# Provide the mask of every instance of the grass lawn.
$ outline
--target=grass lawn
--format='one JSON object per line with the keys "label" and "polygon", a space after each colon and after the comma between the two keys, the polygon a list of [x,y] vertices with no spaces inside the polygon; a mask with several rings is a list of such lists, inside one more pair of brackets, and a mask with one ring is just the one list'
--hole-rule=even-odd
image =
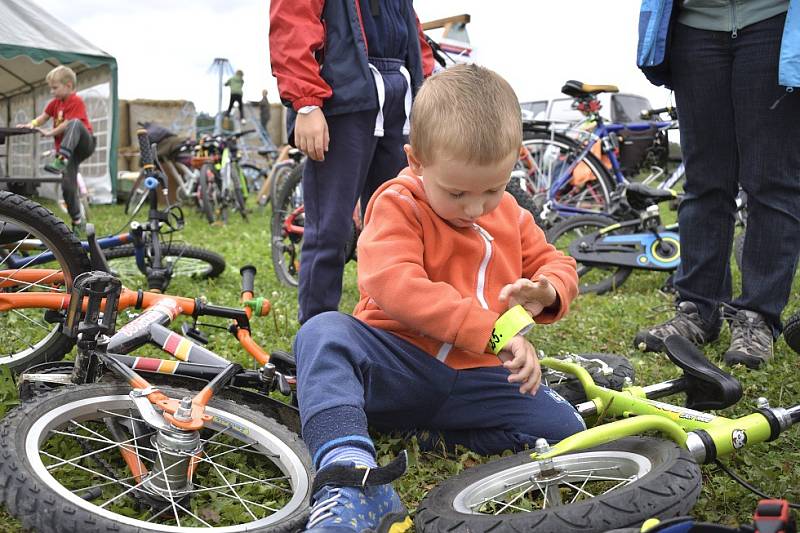
{"label": "grass lawn", "polygon": [[[608,296],[581,296],[574,304],[569,316],[556,325],[535,327],[529,337],[536,347],[550,354],[593,352],[610,352],[625,355],[635,363],[638,384],[646,384],[677,376],[678,372],[663,355],[642,354],[633,349],[632,339],[637,329],[669,317],[671,298],[657,291],[667,274],[635,272],[619,290]],[[296,291],[282,286],[277,282],[271,266],[269,247],[270,234],[268,212],[254,212],[245,224],[234,214],[226,227],[209,226],[196,212],[186,209],[187,223],[179,238],[191,244],[208,248],[221,254],[227,259],[227,268],[220,278],[205,282],[174,280],[169,292],[186,296],[205,295],[210,302],[236,306],[239,296],[239,268],[246,264],[257,265],[256,296],[267,296],[272,304],[272,315],[254,321],[254,337],[265,348],[288,349],[298,326],[296,319]],[[793,429],[775,442],[760,445],[726,458],[725,462],[751,482],[774,496],[800,501],[800,430]],[[411,511],[436,482],[486,459],[464,449],[458,454],[420,453],[414,445],[393,436],[376,436],[380,461],[386,462],[406,446],[410,446],[411,468],[397,485],[402,497]],[[759,396],[767,397],[773,406],[790,406],[800,402],[800,360],[782,340],[777,343],[775,360],[762,372],[736,368],[731,371],[742,383],[746,395],[739,404],[721,414],[742,415],[752,411]],[[694,511],[695,516],[705,521],[730,524],[749,522],[758,499],[712,466],[703,467],[704,480],[702,496]],[[127,218],[121,206],[93,206],[91,216],[101,235],[122,229]],[[210,330],[211,348],[220,354],[252,367],[250,360],[232,337],[222,330]],[[347,269],[341,310],[350,312],[357,300],[355,264],[350,263]],[[730,340],[726,327],[720,339],[706,350],[708,357],[719,365]],[[6,375],[0,387],[0,411],[15,404],[15,387]],[[0,511],[0,532],[21,530],[19,524]],[[796,288],[783,318],[800,307]]]}

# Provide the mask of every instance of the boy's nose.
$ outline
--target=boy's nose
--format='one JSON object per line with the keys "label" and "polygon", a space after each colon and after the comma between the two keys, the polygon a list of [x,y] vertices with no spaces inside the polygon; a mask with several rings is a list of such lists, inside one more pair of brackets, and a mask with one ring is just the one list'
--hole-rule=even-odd
{"label": "boy's nose", "polygon": [[477,218],[483,214],[483,202],[473,202],[468,204],[465,208],[465,213],[469,218],[473,219]]}

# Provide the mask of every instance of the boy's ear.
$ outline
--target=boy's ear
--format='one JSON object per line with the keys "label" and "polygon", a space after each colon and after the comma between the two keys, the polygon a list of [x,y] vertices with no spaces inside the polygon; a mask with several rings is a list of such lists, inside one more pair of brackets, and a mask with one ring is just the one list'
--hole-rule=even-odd
{"label": "boy's ear", "polygon": [[405,144],[403,148],[407,156],[409,166],[413,172],[417,175],[423,175],[423,166],[419,160],[415,155],[412,146],[409,144]]}

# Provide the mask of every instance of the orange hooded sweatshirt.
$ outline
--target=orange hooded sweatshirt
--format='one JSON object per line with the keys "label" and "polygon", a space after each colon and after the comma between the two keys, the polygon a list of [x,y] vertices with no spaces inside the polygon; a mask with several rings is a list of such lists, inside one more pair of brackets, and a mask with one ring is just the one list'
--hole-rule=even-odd
{"label": "orange hooded sweatshirt", "polygon": [[519,207],[512,196],[506,192],[497,209],[479,218],[473,228],[456,228],[437,215],[427,201],[421,178],[407,168],[397,177],[383,184],[373,196],[367,208],[364,229],[358,241],[358,284],[361,298],[353,313],[355,317],[372,326],[394,333],[455,369],[494,366],[501,364],[498,358],[486,349],[495,321],[508,307],[498,299],[501,288],[523,277],[534,280],[543,275],[553,284],[558,294],[557,304],[534,318],[539,323],[551,323],[563,317],[578,292],[576,262],[547,243],[543,231],[536,225],[530,212]]}

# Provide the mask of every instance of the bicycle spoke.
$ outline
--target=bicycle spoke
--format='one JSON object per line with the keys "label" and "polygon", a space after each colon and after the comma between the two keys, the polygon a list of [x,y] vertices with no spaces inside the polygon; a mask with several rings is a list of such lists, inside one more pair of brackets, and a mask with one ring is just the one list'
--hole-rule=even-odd
{"label": "bicycle spoke", "polygon": [[[242,505],[248,513],[254,520],[258,519],[252,511],[244,502],[236,490],[232,487],[227,479],[221,472],[217,465],[212,461],[210,461],[216,472],[219,477],[224,481],[227,486],[233,493],[235,497]],[[205,452],[202,453],[205,455]]]}

